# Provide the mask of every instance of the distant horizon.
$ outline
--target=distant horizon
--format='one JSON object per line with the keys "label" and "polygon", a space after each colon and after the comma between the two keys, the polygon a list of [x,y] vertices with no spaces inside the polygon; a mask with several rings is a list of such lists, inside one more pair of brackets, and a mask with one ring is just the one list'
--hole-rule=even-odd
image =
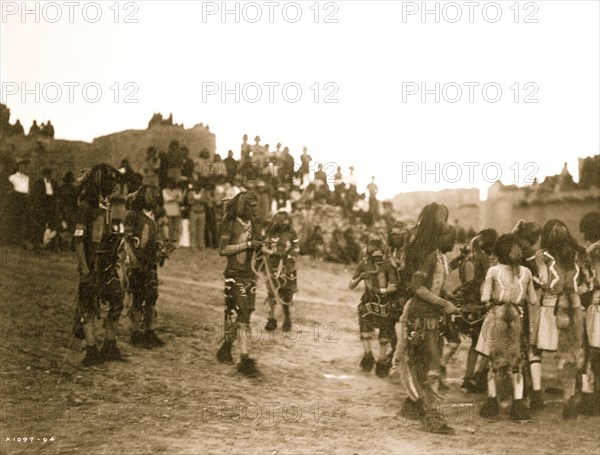
{"label": "distant horizon", "polygon": [[[405,194],[424,193],[437,193],[445,191],[474,190],[479,191],[479,200],[483,202],[483,201],[487,200],[487,194],[490,187],[497,183],[497,181],[495,182],[489,183],[487,187],[481,188],[476,186],[466,187],[468,186],[439,188],[433,189],[419,189],[408,191],[402,191],[398,192],[393,195],[380,198],[383,201],[392,201],[397,196]],[[144,131],[148,129],[148,125],[146,128],[129,128],[97,136],[89,140],[77,138],[54,137],[54,140],[60,140],[76,142],[83,142],[91,144],[97,139],[104,137],[129,131]],[[182,123],[176,121],[174,115],[172,127],[181,126],[187,130],[199,125],[210,126],[210,123],[198,122],[189,127]],[[568,169],[574,180],[577,184],[579,180],[579,170],[578,165],[574,171],[568,165]],[[556,173],[547,175],[542,178],[538,177],[538,183],[543,183],[545,178],[554,176],[560,174],[564,162],[556,168],[560,168]],[[526,183],[519,185],[513,183],[506,184],[499,180],[504,186],[511,186],[515,185],[519,188],[524,188],[531,185],[533,183]],[[577,157],[577,160],[596,156],[598,153],[590,155]],[[239,151],[232,149],[234,153],[234,158],[239,159]],[[219,152],[218,150],[215,152],[220,154],[221,158],[225,158],[227,152]],[[11,111],[10,123],[14,124],[16,121]],[[38,126],[45,122],[49,119],[40,120],[39,122],[37,118],[34,120],[38,121]],[[160,112],[153,112],[152,116],[157,113],[162,115],[164,119],[169,117]],[[296,159],[294,152],[290,149],[290,153]],[[360,172],[355,172],[359,177],[363,177]],[[215,136],[218,142],[218,136],[211,130],[210,130]],[[253,143],[249,135],[248,143]],[[261,140],[262,146],[267,143]],[[319,161],[313,158],[313,161],[318,163]],[[26,137],[29,131],[30,130],[26,130]],[[295,155],[300,155],[301,151]],[[6,107],[10,109],[10,105]],[[358,167],[355,171],[359,171]],[[367,181],[366,176],[364,181]],[[171,111],[169,115],[173,114]],[[344,175],[348,174],[346,171]],[[56,128],[55,124],[52,125]]]}

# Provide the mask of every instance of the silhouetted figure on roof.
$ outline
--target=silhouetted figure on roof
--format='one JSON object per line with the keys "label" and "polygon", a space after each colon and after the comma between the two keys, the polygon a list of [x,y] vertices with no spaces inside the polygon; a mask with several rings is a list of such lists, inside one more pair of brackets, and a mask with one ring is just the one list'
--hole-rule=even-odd
{"label": "silhouetted figure on roof", "polygon": [[46,125],[42,124],[41,131],[42,135],[46,137],[53,138],[55,133],[54,128],[49,119]]}
{"label": "silhouetted figure on roof", "polygon": [[41,135],[41,130],[39,126],[38,125],[36,120],[33,120],[33,123],[29,131],[29,135],[30,137],[37,136]]}
{"label": "silhouetted figure on roof", "polygon": [[17,119],[15,124],[12,127],[12,134],[17,135],[23,135],[25,134],[24,129],[19,119]]}

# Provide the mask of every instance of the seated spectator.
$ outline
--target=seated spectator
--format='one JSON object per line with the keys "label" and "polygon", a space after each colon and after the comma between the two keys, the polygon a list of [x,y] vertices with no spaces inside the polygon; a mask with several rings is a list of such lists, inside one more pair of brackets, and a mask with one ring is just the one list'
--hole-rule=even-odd
{"label": "seated spectator", "polygon": [[322,228],[317,225],[306,241],[302,250],[302,254],[309,255],[315,259],[323,257],[324,252],[324,248],[325,242],[322,233]]}

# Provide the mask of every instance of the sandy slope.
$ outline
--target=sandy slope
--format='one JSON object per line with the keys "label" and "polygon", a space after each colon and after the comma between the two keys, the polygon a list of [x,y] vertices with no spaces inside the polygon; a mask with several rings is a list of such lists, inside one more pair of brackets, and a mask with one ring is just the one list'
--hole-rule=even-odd
{"label": "sandy slope", "polygon": [[[232,367],[217,364],[214,359],[220,336],[222,312],[222,263],[214,254],[202,260],[186,251],[178,251],[162,271],[159,304],[160,334],[168,345],[153,351],[134,348],[124,342],[120,344],[129,362],[112,363],[98,369],[80,369],[81,345],[69,336],[71,314],[76,295],[76,271],[71,257],[21,255],[19,250],[3,248],[0,275],[2,414],[0,453],[57,453],[112,454],[160,453],[178,454],[215,453],[441,453],[598,453],[600,442],[600,419],[583,417],[565,424],[560,418],[560,400],[550,398],[548,409],[528,423],[514,424],[505,417],[493,424],[482,420],[476,413],[483,396],[462,394],[458,389],[463,362],[452,364],[445,411],[458,434],[449,438],[424,433],[418,423],[402,417],[403,390],[394,378],[381,379],[358,371],[361,349],[357,334],[355,310],[360,293],[346,288],[351,271],[343,266],[301,261],[299,287],[294,313],[297,329],[284,338],[281,330],[269,335],[263,328],[266,317],[263,288],[259,293],[251,348],[264,375],[258,379],[241,378]],[[128,337],[129,321],[123,317],[123,341]],[[12,437],[34,438],[25,443],[13,441]],[[552,385],[552,371],[549,366],[546,385]],[[54,436],[55,441],[43,443],[42,439]]]}

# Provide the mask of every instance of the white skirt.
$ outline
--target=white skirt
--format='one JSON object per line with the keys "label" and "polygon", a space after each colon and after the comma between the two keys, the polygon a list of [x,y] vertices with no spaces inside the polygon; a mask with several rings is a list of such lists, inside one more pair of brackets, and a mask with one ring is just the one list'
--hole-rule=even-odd
{"label": "white skirt", "polygon": [[600,348],[600,290],[595,290],[592,299],[592,304],[587,308],[586,315],[586,330],[589,346],[596,348]]}
{"label": "white skirt", "polygon": [[532,325],[532,342],[538,349],[548,351],[557,351],[558,345],[559,331],[556,324],[555,308],[557,303],[558,297],[555,295],[544,295],[541,307],[538,314],[537,323]]}

